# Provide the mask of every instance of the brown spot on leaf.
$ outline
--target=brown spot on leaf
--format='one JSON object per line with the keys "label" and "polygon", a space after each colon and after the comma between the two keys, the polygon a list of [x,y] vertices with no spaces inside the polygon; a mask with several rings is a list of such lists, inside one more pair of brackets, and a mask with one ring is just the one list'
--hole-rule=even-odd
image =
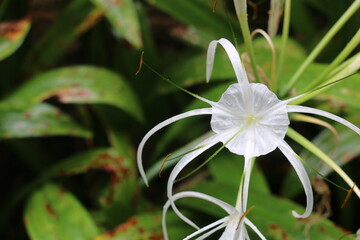
{"label": "brown spot on leaf", "polygon": [[25,118],[28,119],[32,118],[31,117],[31,113],[30,112],[26,112],[25,114]]}
{"label": "brown spot on leaf", "polygon": [[327,232],[325,228],[323,226],[319,226],[318,229],[320,232],[325,234]]}
{"label": "brown spot on leaf", "polygon": [[70,102],[75,100],[79,100],[88,99],[92,96],[92,93],[89,91],[85,90],[82,88],[75,87],[71,87],[71,88],[64,89],[56,91],[54,94],[58,99],[61,102],[65,102],[63,103]]}
{"label": "brown spot on leaf", "polygon": [[45,208],[48,213],[53,217],[57,217],[57,215],[55,211],[51,205],[50,203],[45,203]]}
{"label": "brown spot on leaf", "polygon": [[84,33],[98,22],[104,14],[103,10],[99,9],[96,9],[90,13],[85,20],[77,29],[77,33],[80,34]]}
{"label": "brown spot on leaf", "polygon": [[120,7],[124,4],[123,3],[121,0],[110,0],[110,2],[111,2],[117,6]]}
{"label": "brown spot on leaf", "polygon": [[121,232],[125,231],[134,226],[138,223],[138,220],[134,217],[133,217],[128,220],[128,221],[123,224],[119,225],[115,230],[115,232]]}
{"label": "brown spot on leaf", "polygon": [[8,39],[10,41],[15,41],[19,39],[23,34],[26,28],[28,28],[30,24],[30,21],[28,17],[26,17],[22,19],[17,21],[11,21],[0,23],[0,37],[4,37]]}
{"label": "brown spot on leaf", "polygon": [[269,224],[267,228],[268,228],[269,235],[277,239],[289,240],[294,239],[289,235],[288,235],[286,231],[282,228],[282,226],[275,224]]}

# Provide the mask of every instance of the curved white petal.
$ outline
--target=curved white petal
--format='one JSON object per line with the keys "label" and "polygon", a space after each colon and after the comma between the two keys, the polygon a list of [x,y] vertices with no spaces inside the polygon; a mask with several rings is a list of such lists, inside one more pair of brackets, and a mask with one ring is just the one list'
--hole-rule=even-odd
{"label": "curved white petal", "polygon": [[142,152],[145,144],[148,139],[155,133],[162,128],[178,120],[192,116],[208,114],[212,114],[212,109],[210,108],[202,108],[204,109],[199,109],[193,110],[177,115],[166,120],[160,123],[150,130],[143,138],[139,145],[137,152],[137,163],[139,171],[146,185],[148,185],[148,181],[146,177],[144,169],[142,163]]}
{"label": "curved white petal", "polygon": [[218,231],[226,226],[226,224],[222,224],[214,228],[208,232],[201,236],[195,239],[197,240],[201,240],[205,239],[214,233]]}
{"label": "curved white petal", "polygon": [[266,240],[265,236],[261,233],[255,225],[247,218],[245,218],[245,224],[249,226],[262,240]]}
{"label": "curved white petal", "polygon": [[353,124],[346,120],[334,114],[324,111],[313,108],[303,106],[295,105],[288,105],[287,108],[288,112],[307,113],[318,115],[331,119],[340,123],[346,126],[355,132],[360,135],[360,128],[359,128]]}
{"label": "curved white petal", "polygon": [[[208,231],[212,233],[210,235],[214,232],[215,232],[219,230],[219,229],[224,228],[226,224],[224,224],[228,219],[229,217],[227,216],[214,222],[204,227],[189,235],[185,238],[182,240],[188,240],[210,229],[212,230]],[[196,239],[199,239],[204,236],[205,236],[209,233],[204,233],[206,234],[202,235]]]}
{"label": "curved white petal", "polygon": [[313,194],[311,184],[309,178],[305,169],[302,163],[299,159],[299,157],[291,148],[286,142],[282,140],[282,144],[279,145],[279,148],[281,151],[286,157],[294,168],[304,188],[307,200],[306,201],[306,207],[305,212],[301,215],[294,211],[291,213],[297,218],[305,218],[309,216],[311,214],[313,206]]}
{"label": "curved white petal", "polygon": [[[234,208],[234,207],[223,201],[203,193],[191,191],[183,191],[185,192],[180,192],[175,194],[172,196],[172,200],[175,201],[182,198],[191,197],[206,200],[215,204],[225,210],[229,215],[233,214],[238,211]],[[168,239],[168,235],[166,225],[166,215],[167,211],[171,204],[169,199],[165,204],[163,208],[162,222],[164,238],[166,240]],[[226,217],[221,220],[215,222],[205,227],[200,229],[187,237],[186,239],[193,237],[210,228],[211,228],[210,225],[213,227],[226,221]]]}
{"label": "curved white petal", "polygon": [[206,61],[207,66],[206,75],[206,81],[209,82],[211,74],[213,69],[215,53],[218,42],[222,45],[228,55],[234,70],[236,76],[239,83],[249,83],[244,69],[241,63],[241,61],[238,53],[236,49],[232,43],[226,39],[222,38],[218,40],[211,41],[208,47],[207,58],[207,63]]}
{"label": "curved white petal", "polygon": [[198,228],[192,221],[187,218],[179,211],[175,205],[172,194],[173,185],[175,181],[176,178],[183,168],[199,155],[220,141],[221,135],[214,135],[210,137],[209,137],[199,144],[194,148],[195,150],[187,154],[176,164],[171,173],[168,180],[167,189],[167,193],[169,201],[175,213],[184,221],[195,228],[199,229]]}

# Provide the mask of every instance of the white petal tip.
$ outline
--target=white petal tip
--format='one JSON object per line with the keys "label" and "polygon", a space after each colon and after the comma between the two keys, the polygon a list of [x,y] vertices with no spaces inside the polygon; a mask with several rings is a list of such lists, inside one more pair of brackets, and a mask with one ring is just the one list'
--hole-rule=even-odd
{"label": "white petal tip", "polygon": [[310,214],[305,214],[301,215],[296,212],[297,211],[292,211],[292,215],[296,218],[305,218],[309,217]]}

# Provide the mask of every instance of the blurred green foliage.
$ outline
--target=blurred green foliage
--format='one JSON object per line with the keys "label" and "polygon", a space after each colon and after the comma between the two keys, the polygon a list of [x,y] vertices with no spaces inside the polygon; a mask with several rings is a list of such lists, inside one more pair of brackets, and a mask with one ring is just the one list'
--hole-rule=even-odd
{"label": "blurred green foliage", "polygon": [[[235,76],[225,53],[218,51],[211,84],[205,84],[206,50],[209,41],[224,37],[238,42],[240,53],[244,51],[241,34],[231,1],[183,0],[179,1],[159,0],[35,0],[31,1],[3,0],[0,4],[0,147],[1,151],[0,172],[0,238],[5,239],[74,239],[115,240],[161,239],[161,210],[165,200],[166,177],[158,179],[154,173],[149,190],[144,187],[138,177],[134,154],[141,137],[155,124],[168,117],[203,104],[171,87],[145,67],[136,75],[142,50],[146,62],[174,82],[212,100],[217,100]],[[250,194],[250,204],[257,207],[250,213],[252,220],[269,239],[322,239],[352,239],[350,233],[356,231],[359,208],[358,200],[352,197],[342,212],[339,206],[347,193],[331,187],[331,201],[334,214],[331,221],[317,214],[303,221],[293,219],[291,209],[301,209],[301,190],[287,163],[276,152],[259,160],[251,184],[255,187]],[[286,60],[283,71],[279,73],[280,87],[287,82],[314,46],[353,1],[349,0],[294,0],[291,17],[291,37],[286,48]],[[242,158],[230,155],[224,150],[199,176],[180,183],[179,189],[187,187],[211,194],[231,203],[235,200],[238,179],[242,170]],[[157,135],[150,142],[145,151],[146,166],[157,172],[166,152],[186,151],[185,144],[209,130],[207,118],[194,119],[174,124],[164,136]],[[313,98],[309,104],[340,114],[360,126],[359,111],[360,75],[356,74]],[[346,45],[359,27],[360,17],[359,11],[341,30],[317,59],[304,73],[291,92],[301,92]],[[359,139],[341,129],[339,133],[340,145],[332,157],[340,162],[357,183],[359,163],[355,161],[359,154]],[[331,154],[336,143],[327,130],[301,123],[293,125],[325,152]],[[180,203],[185,207],[188,214],[202,223],[219,216],[219,212],[197,201],[185,200]],[[249,18],[251,30],[257,27],[266,29],[269,1],[253,1]],[[258,38],[253,41],[258,64],[266,76],[270,76],[271,52],[265,40]],[[172,239],[178,239],[193,231],[169,212],[169,229]],[[321,161],[305,151],[302,156],[317,168]],[[330,169],[320,169],[331,178],[343,185],[342,180],[332,176]],[[282,41],[276,36],[273,41],[278,50]],[[317,196],[321,200],[325,195],[320,191]],[[280,197],[293,197],[291,201]]]}

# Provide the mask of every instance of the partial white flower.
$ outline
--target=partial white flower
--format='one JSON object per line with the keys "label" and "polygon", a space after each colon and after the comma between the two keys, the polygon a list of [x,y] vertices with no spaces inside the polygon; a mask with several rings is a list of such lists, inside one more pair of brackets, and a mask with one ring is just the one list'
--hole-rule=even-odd
{"label": "partial white flower", "polygon": [[[137,156],[139,171],[147,185],[147,181],[142,163],[142,153],[144,145],[148,138],[160,129],[178,120],[192,116],[201,115],[211,115],[211,128],[214,134],[196,146],[177,163],[170,175],[167,187],[167,194],[171,205],[175,212],[185,221],[192,226],[197,227],[194,223],[181,214],[176,207],[173,201],[172,191],[174,182],[181,170],[200,154],[221,141],[232,153],[245,156],[245,176],[250,176],[250,167],[248,163],[252,158],[267,154],[278,148],[289,161],[294,168],[304,188],[307,200],[305,212],[300,214],[293,211],[293,215],[298,218],[305,218],[309,216],[312,210],[313,204],[313,195],[311,185],[307,174],[303,165],[298,156],[284,140],[288,128],[289,122],[288,113],[292,112],[307,113],[323,116],[338,122],[348,127],[360,135],[360,129],[351,123],[333,114],[320,110],[307,107],[292,105],[287,105],[297,97],[286,100],[281,100],[263,84],[257,83],[249,83],[247,76],[241,63],[239,55],[235,47],[227,39],[220,39],[209,44],[207,58],[207,81],[209,81],[213,67],[216,47],[218,43],[224,48],[228,55],[235,72],[238,82],[230,86],[223,94],[219,101],[215,102],[199,97],[203,101],[211,105],[211,108],[206,108],[194,110],[175,116],[157,125],[147,133],[141,142],[138,149]],[[246,210],[247,192],[249,181],[245,179],[243,186],[243,199],[239,206]]]}
{"label": "partial white flower", "polygon": [[[172,196],[172,200],[175,201],[182,198],[186,198],[190,197],[202,199],[211,202],[220,207],[228,213],[228,215],[198,230],[184,238],[183,240],[188,240],[193,239],[195,236],[197,240],[201,240],[206,238],[213,234],[221,229],[226,228],[219,239],[220,240],[235,240],[250,239],[245,228],[245,225],[249,226],[261,239],[266,239],[257,228],[244,214],[240,212],[234,207],[225,202],[211,196],[202,193],[190,191],[183,192],[177,193]],[[164,206],[162,223],[163,225],[163,232],[165,240],[169,240],[168,236],[166,224],[166,214],[168,209],[171,205],[170,199]]]}

